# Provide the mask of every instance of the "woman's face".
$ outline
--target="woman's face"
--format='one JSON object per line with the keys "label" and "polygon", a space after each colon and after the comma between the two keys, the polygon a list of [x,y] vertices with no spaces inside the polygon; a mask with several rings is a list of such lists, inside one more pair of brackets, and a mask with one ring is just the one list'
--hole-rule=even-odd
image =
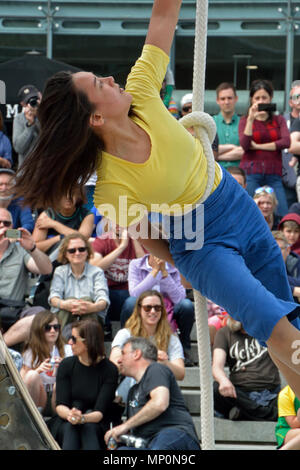
{"label": "woman's face", "polygon": [[56,342],[59,336],[60,329],[60,325],[57,319],[55,319],[45,325],[44,330],[45,328],[45,338],[47,342],[47,343],[52,344],[54,345]]}
{"label": "woman's face", "polygon": [[87,352],[87,347],[86,347],[84,339],[80,337],[79,332],[77,328],[73,328],[72,331],[72,335],[68,342],[71,346],[73,354],[73,355],[80,356]]}
{"label": "woman's face", "polygon": [[73,82],[76,88],[84,92],[87,96],[90,102],[95,105],[96,111],[99,112],[104,120],[109,118],[123,110],[126,110],[127,114],[130,107],[132,99],[130,94],[128,93],[115,82],[113,76],[105,77],[99,77],[90,72],[80,72],[73,74]]}
{"label": "woman's face", "polygon": [[270,103],[272,99],[272,98],[268,93],[267,91],[263,89],[258,89],[254,94],[251,99],[251,103],[252,105],[256,103],[256,104],[265,103],[263,104]]}
{"label": "woman's face", "polygon": [[65,255],[68,261],[71,265],[84,265],[87,259],[88,255],[87,247],[83,239],[77,238],[79,239],[71,239],[68,244]]}
{"label": "woman's face", "polygon": [[63,196],[60,201],[59,206],[59,210],[60,212],[65,210],[66,211],[74,210],[75,212],[76,204],[76,197],[73,197],[71,198],[67,196]]}
{"label": "woman's face", "polygon": [[274,209],[273,204],[272,196],[265,194],[266,195],[261,195],[257,200],[256,198],[256,202],[263,215],[265,218],[271,215],[272,214]]}
{"label": "woman's face", "polygon": [[149,296],[144,298],[141,302],[140,309],[140,313],[142,321],[144,326],[157,326],[161,318],[162,312],[162,308],[161,299],[157,296]]}

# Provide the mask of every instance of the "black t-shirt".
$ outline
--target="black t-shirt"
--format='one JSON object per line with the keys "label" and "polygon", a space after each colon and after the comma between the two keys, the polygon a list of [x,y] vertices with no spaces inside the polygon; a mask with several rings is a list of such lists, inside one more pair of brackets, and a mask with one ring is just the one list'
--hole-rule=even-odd
{"label": "black t-shirt", "polygon": [[230,372],[229,378],[234,385],[247,390],[256,390],[273,389],[280,385],[280,379],[278,370],[269,355],[266,347],[261,346],[257,340],[246,333],[239,331],[234,333],[226,326],[216,332],[214,344],[214,349],[219,348],[225,350],[227,357],[227,362]]}
{"label": "black t-shirt", "polygon": [[105,358],[94,366],[86,366],[81,363],[76,356],[64,358],[59,366],[56,381],[56,405],[64,405],[70,408],[75,407],[79,409],[84,413],[88,410],[99,411],[104,415],[109,412],[112,403],[115,397],[115,391],[117,387],[118,377],[118,369],[112,362]]}
{"label": "black t-shirt", "polygon": [[156,388],[162,386],[167,388],[170,393],[169,406],[163,413],[153,420],[133,429],[133,434],[146,439],[153,439],[158,432],[165,428],[176,427],[188,433],[194,440],[198,442],[198,438],[194,426],[193,421],[185,405],[183,397],[172,371],[167,367],[158,363],[151,363],[146,370],[141,380],[130,389],[127,404],[127,414],[128,418],[136,414],[150,399],[150,392]]}

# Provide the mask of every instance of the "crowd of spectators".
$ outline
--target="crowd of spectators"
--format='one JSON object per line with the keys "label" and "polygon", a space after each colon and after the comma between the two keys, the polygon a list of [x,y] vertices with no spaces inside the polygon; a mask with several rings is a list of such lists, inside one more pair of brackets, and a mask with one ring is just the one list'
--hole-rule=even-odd
{"label": "crowd of spectators", "polygon": [[[176,413],[185,421],[183,438],[191,439],[191,449],[195,444],[195,431],[183,404],[179,389],[174,390],[174,380],[181,381],[185,375],[185,368],[196,365],[191,353],[191,333],[195,319],[193,297],[187,290],[177,269],[150,254],[122,228],[98,223],[101,218],[92,203],[96,179],[95,175],[85,184],[86,195],[77,188],[72,196],[66,194],[57,207],[32,210],[14,197],[15,173],[36,141],[39,132],[38,107],[43,95],[32,85],[25,85],[19,92],[19,101],[23,111],[14,118],[12,144],[5,132],[3,117],[0,113],[0,318],[3,337],[12,354],[34,402],[44,416],[52,416],[49,427],[63,449],[104,449],[111,437],[117,437],[134,426],[122,428],[118,406],[138,391],[149,390],[150,402],[154,408],[157,398],[151,387],[154,383],[170,388],[170,395],[161,411],[165,418],[152,418],[162,427],[177,426]],[[216,88],[216,102],[221,110],[214,117],[218,134],[212,146],[215,158],[245,190],[257,205],[277,242],[282,254],[295,300],[300,304],[300,173],[298,161],[300,157],[300,81],[293,82],[290,93],[291,114],[282,116],[269,109],[273,96],[273,85],[264,79],[252,83],[249,94],[249,108],[243,117],[237,115],[235,108],[238,98],[234,84],[223,82]],[[208,300],[208,320],[212,353],[215,412],[217,416],[233,420],[278,420],[277,402],[280,386],[279,374],[266,349],[244,331],[242,324],[233,320],[223,308]],[[279,445],[299,446],[298,434],[294,428],[300,428],[300,420],[296,424],[299,405],[291,390],[286,389],[280,394],[279,421],[276,430]],[[192,111],[192,94],[183,95],[178,108],[172,96],[174,81],[169,69],[161,91],[162,100],[176,119]],[[293,418],[286,418],[283,400],[290,402]],[[155,438],[158,433],[146,428],[137,435]],[[167,367],[168,373],[151,366],[153,356],[158,363]],[[105,344],[111,342],[110,359],[106,359]],[[113,333],[112,322],[119,322],[120,330]],[[130,364],[126,356],[131,352],[135,358]],[[131,337],[143,338],[144,342],[132,342]],[[128,422],[136,423],[131,409]],[[153,351],[149,339],[157,346]],[[170,413],[164,414],[169,405]]]}

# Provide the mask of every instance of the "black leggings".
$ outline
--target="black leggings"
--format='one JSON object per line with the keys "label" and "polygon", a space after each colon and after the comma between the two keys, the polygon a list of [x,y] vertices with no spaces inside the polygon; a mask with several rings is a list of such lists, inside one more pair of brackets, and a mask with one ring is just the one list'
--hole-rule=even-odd
{"label": "black leggings", "polygon": [[61,446],[63,450],[104,450],[105,446],[103,436],[103,432],[101,432],[101,426],[97,423],[86,423],[82,425],[73,425],[67,421],[63,423],[62,430],[62,442]]}

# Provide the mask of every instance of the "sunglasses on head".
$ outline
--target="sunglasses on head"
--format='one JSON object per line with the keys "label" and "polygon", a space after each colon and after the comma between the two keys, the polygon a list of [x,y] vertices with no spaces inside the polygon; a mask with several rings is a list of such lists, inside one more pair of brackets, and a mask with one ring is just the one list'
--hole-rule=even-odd
{"label": "sunglasses on head", "polygon": [[4,220],[0,220],[0,224],[2,224],[6,227],[10,227],[12,223],[10,222],[12,221]]}
{"label": "sunglasses on head", "polygon": [[51,324],[46,324],[44,327],[45,332],[50,332],[52,328],[57,332],[60,331],[61,324],[60,326],[60,324],[56,324],[50,325]]}
{"label": "sunglasses on head", "polygon": [[192,110],[192,106],[191,105],[189,106],[184,106],[182,109],[182,111],[187,112],[191,110]]}
{"label": "sunglasses on head", "polygon": [[255,194],[259,194],[264,192],[270,194],[274,193],[274,189],[273,188],[268,186],[263,186],[265,187],[260,187],[255,190]]}
{"label": "sunglasses on head", "polygon": [[74,254],[78,251],[79,253],[83,253],[83,252],[87,251],[87,247],[81,247],[77,248],[73,248],[67,249],[67,252],[70,254]]}
{"label": "sunglasses on head", "polygon": [[75,343],[76,345],[77,339],[81,339],[82,343],[83,341],[84,343],[85,339],[80,337],[75,337],[73,334],[72,336],[71,334],[70,339],[74,345]]}
{"label": "sunglasses on head", "polygon": [[143,309],[144,311],[149,313],[153,308],[155,311],[156,312],[161,312],[162,310],[162,305],[140,305]]}

